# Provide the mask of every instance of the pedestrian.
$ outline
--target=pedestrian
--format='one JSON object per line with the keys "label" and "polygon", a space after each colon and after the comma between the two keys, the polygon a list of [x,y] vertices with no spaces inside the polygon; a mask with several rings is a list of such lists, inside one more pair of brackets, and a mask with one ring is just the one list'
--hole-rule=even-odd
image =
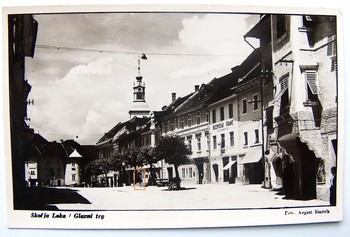
{"label": "pedestrian", "polygon": [[331,206],[335,206],[336,204],[336,167],[332,167],[331,170],[332,178],[331,176],[330,185],[330,204]]}

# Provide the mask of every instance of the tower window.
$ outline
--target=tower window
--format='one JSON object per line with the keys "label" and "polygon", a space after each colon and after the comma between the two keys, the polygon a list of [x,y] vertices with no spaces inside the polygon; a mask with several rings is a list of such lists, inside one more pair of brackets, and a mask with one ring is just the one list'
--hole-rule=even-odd
{"label": "tower window", "polygon": [[142,93],[138,93],[137,92],[136,97],[138,100],[143,99]]}

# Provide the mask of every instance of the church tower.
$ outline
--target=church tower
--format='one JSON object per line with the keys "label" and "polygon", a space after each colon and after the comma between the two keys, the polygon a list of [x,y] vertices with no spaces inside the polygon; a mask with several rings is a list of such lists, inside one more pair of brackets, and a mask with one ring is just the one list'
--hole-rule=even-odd
{"label": "church tower", "polygon": [[[142,117],[149,116],[150,112],[150,110],[146,102],[145,97],[145,84],[146,83],[142,82],[143,77],[141,76],[140,69],[140,55],[138,58],[138,74],[136,77],[136,82],[134,82],[133,87],[133,102],[131,107],[129,111],[130,117],[131,118],[135,117],[134,116],[138,117]],[[147,58],[145,54],[142,54],[141,59],[145,59],[146,60]]]}

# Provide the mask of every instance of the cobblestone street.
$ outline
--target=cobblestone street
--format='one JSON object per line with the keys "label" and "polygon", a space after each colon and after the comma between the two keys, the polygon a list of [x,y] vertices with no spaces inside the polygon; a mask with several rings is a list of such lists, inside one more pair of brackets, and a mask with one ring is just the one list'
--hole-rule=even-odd
{"label": "cobblestone street", "polygon": [[115,210],[174,209],[229,209],[252,208],[268,208],[291,207],[318,206],[324,206],[329,205],[327,201],[315,200],[302,201],[298,200],[289,200],[283,199],[284,195],[278,195],[276,191],[261,188],[261,185],[243,185],[221,184],[208,184],[206,185],[183,185],[184,190],[174,191],[168,191],[166,187],[147,187],[146,190],[134,190],[134,188],[129,186],[125,187],[107,188],[74,188],[80,195],[88,200],[92,204],[52,204],[61,210]]}

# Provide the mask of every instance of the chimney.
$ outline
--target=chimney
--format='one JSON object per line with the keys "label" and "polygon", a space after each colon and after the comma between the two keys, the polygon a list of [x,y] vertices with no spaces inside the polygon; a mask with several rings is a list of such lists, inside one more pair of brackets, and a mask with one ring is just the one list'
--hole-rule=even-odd
{"label": "chimney", "polygon": [[176,93],[172,93],[172,103],[174,103],[176,99]]}
{"label": "chimney", "polygon": [[199,85],[195,85],[195,91],[198,91],[199,89]]}

